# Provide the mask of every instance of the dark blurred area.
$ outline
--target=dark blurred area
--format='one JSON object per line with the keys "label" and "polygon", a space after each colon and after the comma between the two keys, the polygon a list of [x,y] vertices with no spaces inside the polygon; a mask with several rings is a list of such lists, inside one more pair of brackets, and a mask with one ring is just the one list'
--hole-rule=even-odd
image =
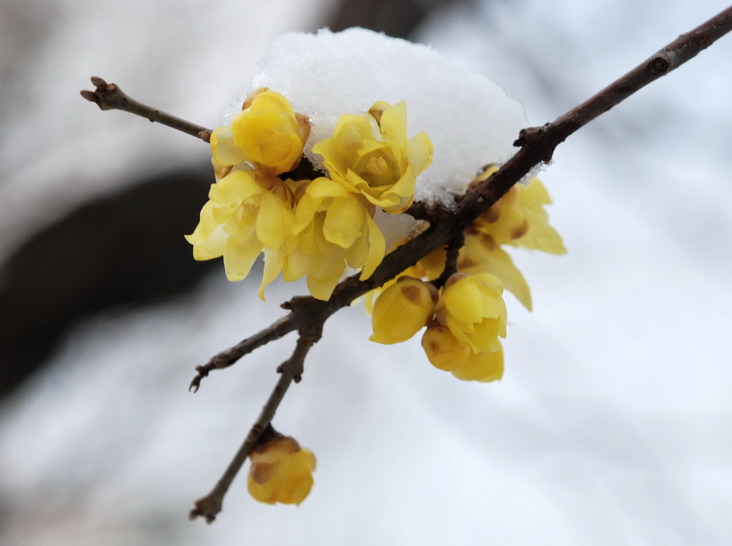
{"label": "dark blurred area", "polygon": [[338,31],[354,26],[358,26],[381,32],[396,37],[408,38],[424,19],[432,12],[455,4],[472,4],[475,0],[341,0],[330,21],[327,25],[331,30]]}
{"label": "dark blurred area", "polygon": [[[72,328],[104,311],[155,304],[191,291],[212,268],[220,267],[219,261],[193,262],[190,246],[182,237],[195,227],[213,175],[208,164],[161,173],[152,177],[121,184],[122,190],[88,201],[51,225],[47,225],[21,243],[0,268],[0,323],[4,324],[0,344],[0,398],[8,395],[42,366]],[[335,5],[330,16],[321,24],[335,30],[360,26],[398,37],[408,37],[433,10],[473,0],[343,0]]]}
{"label": "dark blurred area", "polygon": [[101,311],[122,306],[132,307],[157,303],[191,290],[216,262],[193,262],[190,245],[183,239],[183,233],[190,233],[195,225],[201,205],[206,199],[210,176],[209,169],[204,166],[163,173],[140,181],[118,192],[89,202],[70,212],[62,219],[44,228],[22,244],[3,267],[0,291],[0,314],[3,318],[3,335],[0,341],[0,357],[3,367],[0,395],[6,395],[44,362],[71,327]]}

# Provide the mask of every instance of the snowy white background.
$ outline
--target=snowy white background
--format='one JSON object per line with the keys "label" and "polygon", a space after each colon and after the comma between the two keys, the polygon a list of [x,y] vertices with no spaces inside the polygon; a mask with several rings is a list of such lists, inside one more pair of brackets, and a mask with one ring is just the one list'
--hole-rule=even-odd
{"label": "snowy white background", "polygon": [[[186,391],[193,366],[280,316],[277,303],[302,287],[273,285],[266,304],[257,300],[254,288],[225,282],[222,270],[192,296],[153,310],[107,316],[74,331],[48,371],[0,409],[0,484],[5,518],[0,529],[2,545],[257,544],[728,544],[732,533],[732,376],[728,344],[732,295],[731,134],[732,38],[727,37],[680,70],[653,84],[564,143],[542,176],[556,202],[549,211],[570,252],[566,257],[513,253],[533,288],[535,311],[529,314],[512,301],[505,380],[492,385],[462,383],[428,365],[415,341],[387,348],[368,343],[368,320],[360,307],[339,312],[310,356],[304,380],[288,395],[275,423],[317,453],[319,466],[312,494],[299,508],[262,506],[249,499],[242,479],[235,481],[219,520],[212,526],[184,520],[192,500],[206,494],[228,462],[275,381],[274,366],[290,352],[290,337],[253,354],[233,369],[210,376],[196,396]],[[208,155],[196,140],[117,112],[102,113],[77,96],[92,72],[121,84],[130,94],[206,125],[214,125],[229,102],[247,89],[257,57],[275,34],[315,26],[330,3],[275,0],[266,3],[181,1],[138,2],[30,0],[16,18],[44,37],[11,83],[18,97],[11,112],[3,107],[4,132],[0,154],[0,250],[3,254],[43,219],[58,215],[90,195],[106,192],[129,174]],[[525,104],[530,124],[540,124],[566,111],[681,33],[726,7],[724,2],[601,1],[597,2],[525,0],[439,13],[420,32],[419,39],[489,75]],[[79,185],[59,187],[59,172],[78,176]],[[108,173],[93,186],[83,183],[94,172]],[[1,41],[3,57],[14,54]]]}

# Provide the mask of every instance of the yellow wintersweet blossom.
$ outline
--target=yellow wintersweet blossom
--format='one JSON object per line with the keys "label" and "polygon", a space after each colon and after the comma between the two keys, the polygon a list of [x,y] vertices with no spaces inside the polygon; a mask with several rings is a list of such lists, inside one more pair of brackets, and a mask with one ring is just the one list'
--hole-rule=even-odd
{"label": "yellow wintersweet blossom", "polygon": [[246,162],[250,163],[263,174],[274,176],[294,169],[301,160],[304,145],[310,131],[310,125],[306,117],[295,113],[288,100],[280,94],[265,88],[254,91],[245,102],[243,111],[234,117],[230,126],[217,128],[211,135],[211,144],[214,166],[233,166]]}
{"label": "yellow wintersweet blossom", "polygon": [[424,327],[433,318],[438,298],[438,291],[433,285],[414,278],[401,277],[397,282],[389,287],[380,294],[373,307],[372,318],[373,334],[369,340],[384,344],[393,344],[407,340]]}
{"label": "yellow wintersweet blossom", "polygon": [[[551,199],[544,185],[537,178],[532,178],[528,185],[515,185],[488,210],[478,217],[472,225],[474,229],[492,237],[496,244],[509,244],[539,250],[553,254],[565,254],[566,250],[561,237],[548,222],[548,215],[543,207],[551,203]],[[489,167],[478,180],[484,179],[497,170],[497,167]]]}
{"label": "yellow wintersweet blossom", "polygon": [[380,100],[368,112],[362,115],[346,114],[341,116],[334,130],[333,137],[319,142],[313,148],[313,152],[323,156],[325,166],[331,178],[351,191],[361,193],[373,204],[390,213],[404,212],[413,202],[417,177],[432,162],[433,146],[425,132],[408,139],[406,128],[406,105],[403,101],[394,106]]}
{"label": "yellow wintersweet blossom", "polygon": [[278,435],[256,447],[250,456],[251,466],[248,478],[248,489],[253,498],[261,502],[271,504],[277,503],[290,504],[299,504],[308,496],[313,484],[312,474],[316,467],[316,460],[314,454],[309,450],[301,447],[295,439],[291,437]]}
{"label": "yellow wintersweet blossom", "polygon": [[289,272],[286,280],[307,274],[308,289],[316,299],[328,300],[347,266],[355,269],[362,268],[360,278],[367,279],[382,261],[386,250],[384,237],[372,218],[374,208],[360,195],[349,191],[339,184],[327,178],[322,177],[304,182],[296,190],[295,224],[292,231],[297,237],[297,244],[288,257]]}
{"label": "yellow wintersweet blossom", "polygon": [[244,170],[234,170],[219,181],[211,185],[208,201],[201,211],[199,223],[191,235],[186,235],[186,239],[193,245],[193,254],[195,260],[208,260],[223,256],[226,275],[230,281],[242,280],[248,275],[254,262],[261,252],[265,252],[265,270],[260,292],[262,298],[264,287],[278,275],[282,267],[281,256],[288,254],[295,241],[292,235],[295,220],[292,208],[293,195],[288,185],[277,177],[266,177],[256,172]]}
{"label": "yellow wintersweet blossom", "polygon": [[436,312],[437,321],[441,324],[447,326],[452,334],[462,343],[469,347],[474,353],[495,351],[499,345],[498,337],[506,337],[506,307],[502,297],[503,285],[496,275],[485,273],[469,275],[456,273],[449,278],[442,289]]}

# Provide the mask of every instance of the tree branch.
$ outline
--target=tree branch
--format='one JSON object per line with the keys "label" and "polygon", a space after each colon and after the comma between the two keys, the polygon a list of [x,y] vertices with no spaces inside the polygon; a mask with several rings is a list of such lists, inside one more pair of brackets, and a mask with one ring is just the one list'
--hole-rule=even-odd
{"label": "tree branch", "polygon": [[91,81],[96,87],[95,91],[83,90],[80,93],[83,98],[98,105],[101,110],[122,110],[145,118],[152,122],[158,122],[167,126],[198,138],[208,143],[212,132],[208,129],[141,103],[129,97],[114,83],[108,83],[100,77],[92,76]]}
{"label": "tree branch", "polygon": [[209,360],[206,365],[195,367],[197,374],[191,382],[189,389],[192,392],[197,392],[203,379],[208,376],[209,372],[215,369],[222,369],[230,366],[241,358],[259,347],[284,336],[292,331],[296,330],[298,326],[295,313],[290,313],[275,322],[267,328],[229,348],[217,354]]}
{"label": "tree branch", "polygon": [[[367,292],[380,286],[440,246],[446,246],[485,210],[491,206],[538,164],[550,160],[556,147],[569,136],[643,87],[680,66],[732,29],[732,6],[690,32],[682,35],[638,66],[580,105],[545,126],[523,129],[514,144],[521,149],[488,179],[472,186],[453,207],[430,207],[417,203],[409,210],[414,216],[430,220],[430,228],[387,255],[370,278],[362,281],[355,275],[340,282],[327,303],[308,296],[294,298],[283,305],[290,313],[259,333],[212,358],[207,365],[196,368],[198,374],[190,385],[194,391],[209,371],[230,366],[247,353],[294,330],[298,330],[300,336],[292,356],[278,368],[281,377],[246,439],[222,477],[209,495],[197,501],[190,514],[191,518],[202,516],[210,523],[221,510],[223,498],[234,478],[268,426],[291,383],[300,380],[307,352],[320,337],[324,323],[333,314]],[[121,109],[165,124],[207,141],[211,131],[137,103],[123,94],[115,84],[108,84],[99,78],[92,78],[97,91],[81,91],[84,98],[97,103],[102,109]]]}
{"label": "tree branch", "polygon": [[304,366],[304,361],[310,348],[320,338],[320,333],[316,330],[307,334],[301,334],[298,339],[296,347],[291,357],[278,367],[278,371],[281,375],[260,415],[251,428],[244,442],[211,492],[194,503],[194,507],[189,514],[190,520],[201,516],[209,523],[213,522],[222,508],[223,499],[236,476],[246,460],[258,443],[264,432],[270,428],[272,420],[291,383],[300,381]]}

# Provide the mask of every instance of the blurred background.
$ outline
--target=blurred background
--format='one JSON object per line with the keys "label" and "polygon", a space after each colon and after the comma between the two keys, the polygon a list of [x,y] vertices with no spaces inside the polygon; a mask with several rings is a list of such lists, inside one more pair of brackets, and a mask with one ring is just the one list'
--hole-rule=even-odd
{"label": "blurred background", "polygon": [[272,38],[286,31],[363,26],[428,44],[496,81],[525,105],[529,126],[544,123],[565,112],[670,41],[726,7],[725,2],[530,0],[219,0],[128,0],[4,0],[0,6],[0,337],[0,543],[4,545],[255,544],[727,544],[732,533],[732,369],[729,354],[732,260],[732,105],[732,38],[726,37],[681,69],[656,82],[569,139],[541,175],[555,201],[549,211],[570,252],[563,258],[517,251],[512,255],[532,286],[535,311],[529,314],[511,300],[506,375],[498,384],[465,384],[428,365],[417,340],[389,347],[368,343],[369,319],[358,305],[339,313],[308,358],[304,380],[287,395],[274,424],[317,453],[319,466],[312,495],[298,508],[259,505],[247,495],[243,474],[233,485],[218,521],[210,526],[185,520],[193,501],[209,491],[233,455],[276,381],[274,368],[290,353],[294,340],[288,337],[249,356],[234,368],[210,375],[195,396],[186,391],[195,366],[282,316],[278,304],[304,287],[274,283],[264,304],[256,297],[257,273],[243,283],[227,283],[220,261],[196,263],[182,235],[194,229],[211,180],[208,148],[196,139],[121,112],[103,112],[77,95],[93,73],[113,82],[141,101],[209,127],[217,127],[228,104],[248,91],[258,58]]}

